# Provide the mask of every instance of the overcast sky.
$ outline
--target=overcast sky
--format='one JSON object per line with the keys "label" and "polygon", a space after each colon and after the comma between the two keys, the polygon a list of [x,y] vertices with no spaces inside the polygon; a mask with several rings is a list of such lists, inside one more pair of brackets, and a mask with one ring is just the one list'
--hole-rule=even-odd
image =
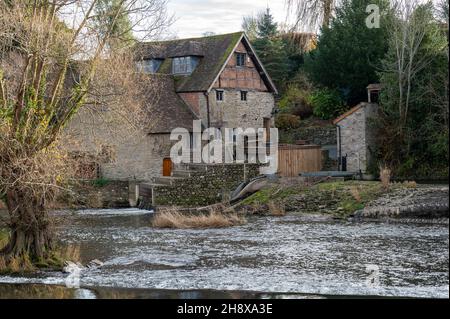
{"label": "overcast sky", "polygon": [[168,7],[169,11],[175,15],[176,20],[171,29],[174,34],[180,38],[201,36],[206,32],[212,32],[219,34],[241,31],[242,16],[255,14],[261,10],[265,10],[269,6],[276,21],[281,22],[285,21],[286,12],[284,0],[170,0]]}

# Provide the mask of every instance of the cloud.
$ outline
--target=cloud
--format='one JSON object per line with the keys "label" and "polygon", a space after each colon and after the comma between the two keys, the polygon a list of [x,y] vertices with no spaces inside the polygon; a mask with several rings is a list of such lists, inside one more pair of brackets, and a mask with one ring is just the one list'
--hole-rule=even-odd
{"label": "cloud", "polygon": [[170,0],[168,7],[169,11],[175,15],[176,21],[171,27],[172,31],[180,38],[201,36],[204,32],[212,32],[219,34],[234,32],[241,30],[241,25],[243,16],[255,14],[260,11],[266,9],[268,5],[276,21],[283,22],[286,15],[284,4],[284,0],[187,0]]}

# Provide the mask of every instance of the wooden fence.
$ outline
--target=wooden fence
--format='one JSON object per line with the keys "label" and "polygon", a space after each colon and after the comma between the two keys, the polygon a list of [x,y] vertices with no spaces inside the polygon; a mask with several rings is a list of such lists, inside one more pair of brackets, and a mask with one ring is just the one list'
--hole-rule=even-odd
{"label": "wooden fence", "polygon": [[322,154],[321,147],[317,145],[295,145],[281,144],[278,149],[278,171],[281,176],[288,177],[292,177],[299,176],[300,173],[321,171],[322,167]]}

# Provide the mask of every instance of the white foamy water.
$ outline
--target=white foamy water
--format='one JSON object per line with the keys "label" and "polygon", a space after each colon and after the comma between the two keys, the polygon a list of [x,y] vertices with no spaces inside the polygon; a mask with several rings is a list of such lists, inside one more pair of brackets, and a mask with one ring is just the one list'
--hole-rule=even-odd
{"label": "white foamy water", "polygon": [[[69,218],[60,232],[62,242],[80,244],[83,262],[98,259],[104,262],[104,266],[96,269],[86,269],[81,272],[80,282],[83,287],[107,287],[177,289],[213,289],[332,295],[435,297],[449,298],[448,266],[449,230],[447,225],[434,224],[366,223],[338,221],[292,215],[280,218],[270,217],[251,218],[248,224],[234,228],[201,230],[177,230],[155,229],[150,227],[152,215],[149,211],[141,214],[135,210],[92,210],[87,213],[83,211]],[[43,273],[31,278],[1,276],[0,282],[64,284],[65,275],[58,273]],[[376,267],[376,284],[368,284],[370,273],[366,272],[368,266]]]}

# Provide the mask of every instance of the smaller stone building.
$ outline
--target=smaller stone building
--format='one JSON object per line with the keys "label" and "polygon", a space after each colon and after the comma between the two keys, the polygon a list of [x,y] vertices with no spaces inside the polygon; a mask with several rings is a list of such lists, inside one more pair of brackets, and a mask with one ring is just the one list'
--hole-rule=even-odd
{"label": "smaller stone building", "polygon": [[[372,159],[375,145],[373,131],[370,119],[376,116],[378,108],[378,104],[374,103],[362,102],[347,112],[342,115],[333,122],[337,128],[337,135],[338,139],[337,146],[338,157],[341,159],[340,170],[345,170],[352,172],[367,173],[369,167]],[[346,165],[341,165],[346,162]]]}

